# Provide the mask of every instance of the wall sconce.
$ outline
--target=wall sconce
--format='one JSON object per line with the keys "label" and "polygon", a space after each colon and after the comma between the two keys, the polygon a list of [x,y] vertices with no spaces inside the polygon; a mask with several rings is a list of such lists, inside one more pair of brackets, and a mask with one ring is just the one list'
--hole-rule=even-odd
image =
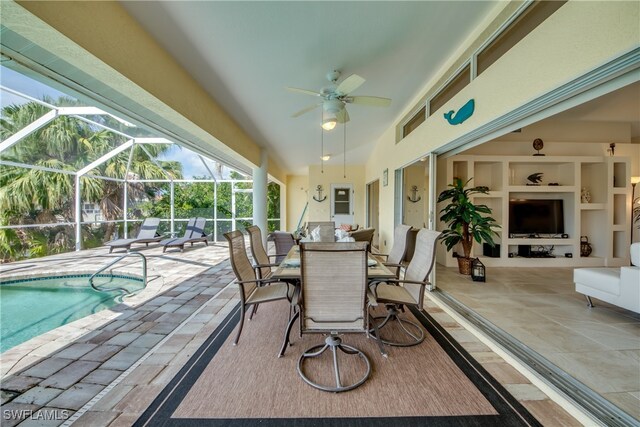
{"label": "wall sconce", "polygon": [[408,200],[413,203],[416,203],[421,200],[421,196],[417,196],[418,188],[415,184],[411,189],[410,192],[411,192],[411,196],[407,196]]}
{"label": "wall sconce", "polygon": [[318,202],[323,202],[327,198],[326,196],[322,197],[323,188],[322,185],[318,185],[316,188],[316,192],[318,193],[318,197],[316,199],[316,196],[313,196],[313,199]]}

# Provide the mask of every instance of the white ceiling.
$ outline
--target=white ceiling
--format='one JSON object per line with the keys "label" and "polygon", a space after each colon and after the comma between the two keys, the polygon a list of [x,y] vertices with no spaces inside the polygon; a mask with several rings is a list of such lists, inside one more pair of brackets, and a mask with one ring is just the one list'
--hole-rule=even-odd
{"label": "white ceiling", "polygon": [[560,120],[573,121],[627,123],[630,125],[630,134],[631,138],[636,138],[640,137],[640,82],[636,82],[590,101],[558,114],[549,119],[556,121]]}
{"label": "white ceiling", "polygon": [[[352,121],[347,125],[347,164],[361,164],[365,162],[372,147],[383,132],[396,124],[401,113],[480,22],[489,16],[497,1],[351,2],[214,2],[180,1],[148,2],[131,1],[122,3],[131,14],[235,119],[258,144],[267,148],[275,160],[290,173],[304,173],[307,165],[320,163],[320,108],[293,120],[291,114],[319,100],[313,97],[284,91],[286,85],[318,91],[328,83],[324,77],[332,68],[342,71],[342,79],[355,72],[367,81],[352,94],[393,98],[391,106],[385,109],[355,105],[347,106]],[[343,130],[340,126],[330,133],[325,133],[325,153],[334,154],[329,164],[343,164]]]}

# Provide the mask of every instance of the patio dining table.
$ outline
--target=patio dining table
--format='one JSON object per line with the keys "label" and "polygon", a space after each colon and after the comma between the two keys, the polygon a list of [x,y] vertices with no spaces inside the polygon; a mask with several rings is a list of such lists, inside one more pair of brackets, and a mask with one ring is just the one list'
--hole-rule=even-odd
{"label": "patio dining table", "polygon": [[[272,278],[282,280],[293,280],[301,278],[300,259],[300,248],[298,245],[294,245],[289,251],[285,258],[271,275]],[[368,254],[368,276],[369,280],[381,280],[395,278],[395,274],[384,265],[382,260],[373,254]]]}

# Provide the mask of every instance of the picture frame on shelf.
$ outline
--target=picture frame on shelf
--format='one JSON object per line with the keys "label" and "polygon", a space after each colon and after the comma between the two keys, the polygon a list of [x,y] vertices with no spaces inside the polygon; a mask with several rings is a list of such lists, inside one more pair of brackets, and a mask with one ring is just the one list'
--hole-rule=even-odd
{"label": "picture frame on shelf", "polygon": [[384,169],[382,179],[383,186],[388,186],[388,169]]}

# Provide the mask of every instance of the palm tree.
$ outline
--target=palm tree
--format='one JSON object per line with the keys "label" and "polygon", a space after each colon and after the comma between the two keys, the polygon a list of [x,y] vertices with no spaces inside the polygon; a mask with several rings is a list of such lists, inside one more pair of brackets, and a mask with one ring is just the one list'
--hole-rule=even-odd
{"label": "palm tree", "polygon": [[[60,116],[44,127],[32,133],[7,150],[2,156],[4,160],[68,171],[77,171],[126,141],[124,137],[89,124],[73,117]],[[0,224],[31,224],[57,222],[56,216],[62,216],[66,222],[73,222],[75,214],[73,201],[75,194],[73,175],[4,165],[0,170]],[[117,219],[121,210],[124,186],[118,182],[86,176],[81,179],[81,197],[83,201],[99,204],[107,220]],[[19,105],[11,105],[3,108],[0,123],[0,136],[5,139],[48,112],[48,108],[35,102]],[[155,161],[135,146],[129,173],[144,179],[181,178],[180,163]],[[0,250],[4,259],[15,259],[28,247],[30,251],[42,246],[42,234],[35,230],[19,231],[3,229],[0,233]],[[125,178],[130,152],[123,152],[94,169],[89,174],[114,178]],[[72,235],[60,235],[66,231],[59,231],[53,238],[48,250],[63,250],[62,246],[73,241]],[[169,149],[169,145],[150,145],[146,150],[154,157]],[[76,101],[63,97],[55,101],[45,97],[43,101],[57,105],[73,105]],[[127,182],[131,194],[140,193],[140,186]],[[105,236],[108,240],[113,233],[115,225],[109,222]],[[100,116],[94,119],[105,122],[114,119]],[[37,250],[37,254],[46,254],[46,250]],[[71,230],[67,227],[66,234],[71,234]]]}

